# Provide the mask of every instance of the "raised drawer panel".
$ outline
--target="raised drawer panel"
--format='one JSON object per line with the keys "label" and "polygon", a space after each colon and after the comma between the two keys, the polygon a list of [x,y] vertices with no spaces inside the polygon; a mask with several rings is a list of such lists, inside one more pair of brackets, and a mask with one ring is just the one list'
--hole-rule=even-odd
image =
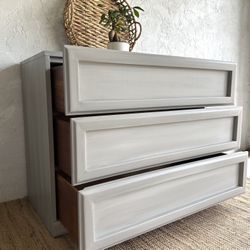
{"label": "raised drawer panel", "polygon": [[241,108],[234,108],[216,109],[209,109],[178,111],[159,112],[135,114],[131,114],[91,117],[71,118],[71,145],[72,183],[75,185],[92,180],[132,171],[152,166],[189,158],[223,151],[238,148],[240,139],[241,113]]}
{"label": "raised drawer panel", "polygon": [[[64,88],[65,102],[58,99],[59,107],[59,111],[63,111],[60,105],[65,103],[65,114],[70,115],[92,113],[123,111],[128,110],[153,109],[189,106],[228,104],[234,104],[235,74],[236,64],[214,61],[145,54],[111,51],[99,49],[79,48],[70,46],[66,46],[64,56]],[[62,67],[54,72],[56,85],[63,87],[62,76]],[[56,93],[57,99],[62,92],[58,87],[58,96]]]}
{"label": "raised drawer panel", "polygon": [[236,153],[232,155],[226,155],[172,167],[114,181],[86,188],[79,192],[79,226],[80,249],[89,250],[102,249],[166,224],[203,209],[229,198],[244,192],[246,172],[247,153]]}

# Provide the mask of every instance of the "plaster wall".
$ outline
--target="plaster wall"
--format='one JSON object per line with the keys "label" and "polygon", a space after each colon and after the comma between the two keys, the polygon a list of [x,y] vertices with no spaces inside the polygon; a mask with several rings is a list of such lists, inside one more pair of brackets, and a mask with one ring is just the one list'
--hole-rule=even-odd
{"label": "plaster wall", "polygon": [[[238,87],[237,102],[244,107],[244,118],[242,148],[246,148],[248,144],[247,128],[248,124],[248,96],[250,80],[250,56],[250,16],[250,0],[156,0],[130,0],[131,5],[139,5],[146,9],[140,20],[143,26],[143,34],[136,47],[135,51],[151,53],[212,59],[238,62]],[[63,26],[62,15],[65,1],[61,0],[0,0],[0,27],[1,31],[0,38],[0,157],[0,202],[24,197],[27,193],[24,140],[23,118],[20,69],[19,62],[43,50],[61,50],[65,41]]]}

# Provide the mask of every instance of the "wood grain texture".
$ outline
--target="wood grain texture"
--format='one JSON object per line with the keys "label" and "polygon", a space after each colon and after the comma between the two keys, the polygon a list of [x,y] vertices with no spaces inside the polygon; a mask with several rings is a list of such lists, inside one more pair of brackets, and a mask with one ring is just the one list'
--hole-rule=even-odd
{"label": "wood grain texture", "polygon": [[79,192],[80,250],[87,250],[102,249],[164,225],[211,206],[217,203],[243,193],[245,188],[245,184],[247,163],[247,152],[241,152],[233,154],[217,157],[164,169],[147,173],[86,188]]}
{"label": "wood grain texture", "polygon": [[[249,240],[250,236],[249,226],[250,216],[250,181],[248,178],[246,193],[237,197],[183,219],[160,228],[110,248],[109,250],[170,250],[177,249],[181,250],[192,249],[203,249],[210,250],[219,249],[223,250],[234,249],[250,249],[250,244]],[[0,249],[7,250],[11,250],[15,249],[22,250],[32,249],[41,250],[76,250],[77,248],[67,235],[59,238],[53,238],[48,232],[28,201],[25,199],[0,204]]]}
{"label": "wood grain texture", "polygon": [[241,127],[241,109],[234,107],[228,107],[226,108],[215,108],[191,110],[172,111],[131,114],[114,115],[90,117],[82,117],[66,119],[55,117],[54,127],[55,145],[55,156],[57,168],[62,171],[70,177],[73,185],[76,185],[104,178],[108,178],[120,174],[158,165],[187,159],[232,149],[237,149],[240,143]]}
{"label": "wood grain texture", "polygon": [[188,58],[154,55],[139,53],[132,53],[90,48],[81,48],[73,46],[65,46],[64,55],[64,75],[65,107],[67,115],[77,115],[91,113],[102,113],[144,109],[148,110],[153,109],[166,109],[172,107],[217,105],[224,104],[234,104],[235,84],[235,77],[236,65],[232,63]]}
{"label": "wood grain texture", "polygon": [[51,70],[51,81],[52,91],[53,105],[53,109],[55,112],[64,113],[65,111],[64,91],[64,87],[63,70],[63,66],[56,66],[58,67],[53,67]]}
{"label": "wood grain texture", "polygon": [[108,249],[111,250],[158,250],[170,250],[177,249],[181,250],[194,249],[215,250],[216,249],[226,250],[231,249],[250,249],[250,233],[249,229],[250,211],[250,180],[248,180],[247,187],[247,193],[232,199],[193,215],[161,228],[153,231]]}
{"label": "wood grain texture", "polygon": [[57,174],[56,176],[57,184],[57,206],[58,218],[62,223],[68,230],[71,237],[77,244],[78,241],[78,206],[77,208],[78,200],[78,190],[71,186],[64,178]]}
{"label": "wood grain texture", "polygon": [[71,121],[72,171],[72,184],[76,185],[93,180],[133,171],[150,167],[192,158],[238,148],[240,143],[241,113],[241,108],[233,107],[205,109],[171,111],[116,115],[72,118]]}

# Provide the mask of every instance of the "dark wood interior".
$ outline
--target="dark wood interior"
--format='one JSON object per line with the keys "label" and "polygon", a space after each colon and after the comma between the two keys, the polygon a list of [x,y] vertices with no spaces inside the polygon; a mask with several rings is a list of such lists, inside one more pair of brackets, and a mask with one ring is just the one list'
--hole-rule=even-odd
{"label": "dark wood interior", "polygon": [[78,205],[77,207],[78,201],[78,190],[75,188],[61,176],[58,173],[56,176],[56,181],[57,203],[57,214],[58,218],[64,226],[69,232],[69,234],[73,241],[77,242],[78,244]]}
{"label": "dark wood interior", "polygon": [[51,72],[52,91],[53,99],[53,109],[55,112],[64,113],[65,113],[65,109],[64,92],[64,80],[63,67],[62,65],[60,66],[52,67]]}
{"label": "dark wood interior", "polygon": [[71,175],[71,151],[70,144],[71,146],[70,137],[70,124],[69,120],[63,119],[58,117],[54,117],[54,144],[55,158],[55,162],[56,168],[64,173],[68,176],[70,177]]}
{"label": "dark wood interior", "polygon": [[51,80],[52,96],[53,116],[54,138],[54,144],[56,180],[56,191],[57,211],[57,215],[58,219],[68,231],[71,238],[74,242],[78,244],[78,198],[78,190],[70,184],[71,170],[71,164],[70,131],[70,119],[64,115],[65,111],[64,104],[64,91],[63,66],[57,65],[51,68]]}

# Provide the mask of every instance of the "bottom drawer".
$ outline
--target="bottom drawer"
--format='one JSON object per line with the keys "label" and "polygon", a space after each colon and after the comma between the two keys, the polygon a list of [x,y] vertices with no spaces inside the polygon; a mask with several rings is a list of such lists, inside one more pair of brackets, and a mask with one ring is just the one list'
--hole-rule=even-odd
{"label": "bottom drawer", "polygon": [[[206,208],[224,200],[240,194],[244,192],[246,175],[247,157],[247,153],[241,152],[228,155],[223,155],[177,165],[156,170],[87,187],[78,191],[60,177],[58,177],[58,216],[64,225],[78,234],[78,238],[80,249],[88,250],[105,248],[169,223]],[[68,192],[67,199],[64,195]],[[62,188],[64,186],[68,188]]]}

